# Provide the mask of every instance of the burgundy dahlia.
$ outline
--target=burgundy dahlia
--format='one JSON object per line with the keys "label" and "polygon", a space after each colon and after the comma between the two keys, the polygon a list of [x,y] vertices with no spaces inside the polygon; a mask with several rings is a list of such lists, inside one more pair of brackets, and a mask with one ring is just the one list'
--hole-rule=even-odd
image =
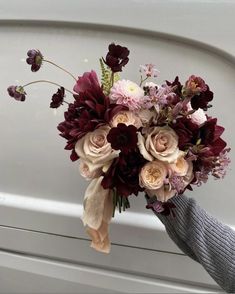
{"label": "burgundy dahlia", "polygon": [[63,104],[65,93],[65,91],[63,87],[59,88],[58,91],[54,94],[53,94],[51,103],[50,104],[50,108],[57,108]]}
{"label": "burgundy dahlia", "polygon": [[183,150],[187,147],[187,145],[195,145],[199,137],[199,130],[198,125],[194,124],[191,120],[191,119],[185,117],[181,117],[177,119],[176,122],[171,124],[171,126],[175,131],[177,134],[179,138],[179,140],[178,144],[180,149]]}
{"label": "burgundy dahlia", "polygon": [[109,122],[115,114],[122,110],[127,110],[128,108],[122,105],[110,104],[109,98],[104,94],[102,89],[99,84],[98,79],[95,72],[91,72],[89,73],[85,73],[78,81],[74,88],[80,95],[74,95],[75,101],[69,104],[68,110],[64,114],[65,120],[58,125],[58,129],[61,133],[59,134],[66,139],[67,143],[64,149],[72,150],[71,159],[73,161],[79,159],[74,150],[75,145],[77,141],[87,133],[90,132],[103,125],[109,123]]}
{"label": "burgundy dahlia", "polygon": [[200,135],[201,143],[209,148],[210,153],[214,155],[214,156],[218,156],[222,150],[226,147],[226,142],[221,138],[220,137],[224,131],[223,127],[217,125],[217,118],[209,118],[205,123],[200,129]]}
{"label": "burgundy dahlia", "polygon": [[122,123],[119,123],[118,125],[110,130],[107,136],[107,141],[111,144],[112,148],[116,150],[120,150],[124,153],[127,153],[136,148],[138,139],[137,136],[137,129],[136,127],[132,125],[128,125],[128,126]]}
{"label": "burgundy dahlia", "polygon": [[9,86],[7,89],[9,96],[13,97],[15,100],[20,101],[25,101],[26,97],[26,92],[25,92],[23,87],[21,86],[16,86],[12,85],[14,86]]}
{"label": "burgundy dahlia", "polygon": [[127,64],[129,60],[128,56],[130,52],[129,51],[126,47],[123,47],[119,45],[116,45],[113,43],[109,45],[109,51],[107,54],[105,59],[103,59],[106,65],[109,66],[113,73],[117,72],[121,72],[123,67]]}
{"label": "burgundy dahlia", "polygon": [[30,66],[31,64],[31,71],[34,72],[38,71],[40,68],[42,64],[43,58],[43,56],[40,51],[35,49],[32,49],[27,52],[28,58],[27,57],[26,61]]}
{"label": "burgundy dahlia", "polygon": [[105,174],[103,179],[101,183],[104,189],[109,189],[116,188],[117,194],[122,196],[127,197],[132,194],[137,195],[141,191],[145,190],[139,186],[139,174],[141,169],[147,161],[143,157],[137,149],[127,154],[120,153],[118,158],[114,159],[113,163]]}

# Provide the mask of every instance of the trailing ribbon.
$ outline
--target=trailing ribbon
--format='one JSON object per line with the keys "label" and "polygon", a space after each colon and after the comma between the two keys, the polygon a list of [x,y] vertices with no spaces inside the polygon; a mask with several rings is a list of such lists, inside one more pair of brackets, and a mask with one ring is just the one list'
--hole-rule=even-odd
{"label": "trailing ribbon", "polygon": [[90,236],[92,240],[91,247],[99,251],[106,253],[110,253],[109,228],[109,224],[111,220],[113,211],[113,206],[112,195],[111,190],[105,189],[101,186],[101,182],[103,178],[102,176],[92,180],[87,188],[85,193],[84,204],[84,210],[82,219],[85,226],[87,226],[87,232]]}

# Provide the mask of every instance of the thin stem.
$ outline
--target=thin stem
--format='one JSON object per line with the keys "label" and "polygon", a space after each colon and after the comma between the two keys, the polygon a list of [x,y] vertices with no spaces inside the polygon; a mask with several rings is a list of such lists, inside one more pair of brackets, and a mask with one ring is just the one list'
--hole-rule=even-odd
{"label": "thin stem", "polygon": [[[30,82],[22,86],[24,88],[30,85],[38,83],[47,83],[58,86],[58,87],[62,87],[62,86],[54,82],[46,80],[38,80],[36,81]],[[63,87],[65,90],[73,95],[75,94],[71,91]]]}
{"label": "thin stem", "polygon": [[53,62],[49,60],[43,59],[43,61],[51,64],[60,69],[68,74],[77,82],[77,78],[71,73],[62,67]]}
{"label": "thin stem", "polygon": [[150,77],[146,77],[145,79],[142,78],[142,74],[141,76],[140,87],[142,86],[143,82],[144,82]]}

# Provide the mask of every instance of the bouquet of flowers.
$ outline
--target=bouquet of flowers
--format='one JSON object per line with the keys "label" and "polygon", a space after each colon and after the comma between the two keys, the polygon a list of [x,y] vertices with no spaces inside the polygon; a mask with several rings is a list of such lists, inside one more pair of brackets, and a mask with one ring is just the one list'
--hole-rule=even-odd
{"label": "bouquet of flowers", "polygon": [[[36,73],[44,63],[49,63],[63,70],[73,78],[75,84],[72,91],[54,82],[43,80],[31,82],[23,86],[9,86],[8,91],[9,95],[19,101],[24,101],[26,97],[25,88],[31,84],[39,82],[50,83],[59,87],[57,92],[52,96],[50,107],[57,108],[63,105],[67,106],[64,116],[64,121],[58,125],[59,134],[68,141],[64,149],[71,151],[71,161],[79,160],[80,174],[90,182],[85,192],[83,222],[92,240],[91,246],[95,249],[106,253],[110,251],[109,230],[109,225],[117,206],[120,212],[130,207],[129,196],[143,192],[151,200],[147,207],[159,213],[167,215],[174,215],[177,211],[169,199],[176,195],[182,195],[186,189],[192,190],[193,185],[199,186],[207,181],[210,175],[216,178],[224,178],[229,161],[228,154],[231,148],[226,148],[226,142],[220,137],[225,129],[217,124],[217,119],[210,117],[206,113],[213,98],[213,92],[201,77],[191,75],[183,85],[177,76],[172,82],[167,81],[160,85],[154,82],[159,73],[154,64],[147,64],[140,66],[140,80],[139,85],[130,80],[121,79],[119,74],[129,60],[129,49],[113,43],[109,45],[107,56],[99,60],[101,69],[101,77],[100,82],[95,71],[86,72],[78,78],[60,66],[46,59],[39,50],[28,50],[27,63],[31,65],[31,70]],[[65,100],[65,93],[70,93],[73,99],[70,103]]]}

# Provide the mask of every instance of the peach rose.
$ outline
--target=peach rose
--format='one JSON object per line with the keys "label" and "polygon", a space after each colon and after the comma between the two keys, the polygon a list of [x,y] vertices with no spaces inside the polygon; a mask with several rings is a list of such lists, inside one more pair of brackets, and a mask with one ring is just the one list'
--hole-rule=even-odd
{"label": "peach rose", "polygon": [[116,126],[120,123],[123,123],[127,125],[134,125],[137,129],[141,127],[142,127],[142,123],[139,117],[134,114],[133,112],[127,111],[120,111],[114,116],[110,122],[111,127],[118,127]]}
{"label": "peach rose", "polygon": [[140,186],[149,189],[153,190],[158,189],[162,186],[167,175],[167,170],[164,164],[164,163],[161,162],[157,160],[154,161],[150,162],[149,162],[144,165],[141,170],[139,176],[139,182]]}
{"label": "peach rose", "polygon": [[179,156],[176,161],[176,162],[169,164],[170,171],[174,172],[175,173],[179,176],[185,176],[187,173],[189,168],[189,164],[187,160],[186,161],[184,157],[185,153],[182,151],[179,152]]}
{"label": "peach rose", "polygon": [[[172,163],[176,161],[179,155],[178,140],[178,136],[175,132],[174,130],[167,126],[163,126],[165,127],[155,127],[151,128],[146,136],[147,136],[144,145],[147,152],[147,153],[151,154],[152,157],[164,162]],[[145,157],[144,153],[142,155]]]}
{"label": "peach rose", "polygon": [[171,198],[176,195],[177,191],[173,189],[170,189],[169,185],[164,185],[159,189],[154,191],[155,194],[158,200],[162,202],[166,202],[167,201]]}
{"label": "peach rose", "polygon": [[188,169],[186,174],[183,179],[184,179],[185,187],[189,184],[190,184],[194,177],[193,170],[193,165],[192,161],[187,161],[188,165]]}
{"label": "peach rose", "polygon": [[111,128],[106,125],[99,128],[93,131],[88,133],[77,142],[75,146],[75,150],[77,154],[80,158],[84,160],[89,168],[89,172],[93,172],[95,170],[103,166],[108,162],[109,162],[115,158],[118,157],[119,151],[113,150],[110,143],[107,140],[107,134]]}

